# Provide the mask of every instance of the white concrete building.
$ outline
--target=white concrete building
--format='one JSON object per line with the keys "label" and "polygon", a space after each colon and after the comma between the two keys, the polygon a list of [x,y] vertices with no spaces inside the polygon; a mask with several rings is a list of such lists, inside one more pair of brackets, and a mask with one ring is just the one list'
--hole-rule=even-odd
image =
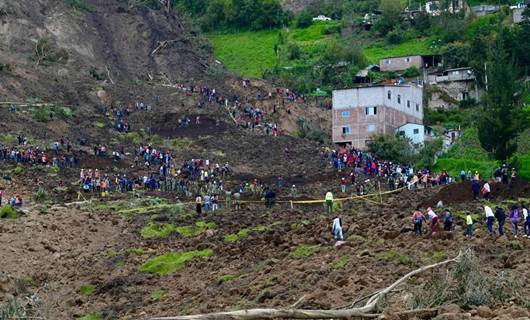
{"label": "white concrete building", "polygon": [[421,124],[411,123],[406,123],[395,130],[396,134],[399,134],[404,136],[410,140],[412,144],[418,146],[423,145],[426,141],[430,141],[434,135],[431,128],[427,126]]}

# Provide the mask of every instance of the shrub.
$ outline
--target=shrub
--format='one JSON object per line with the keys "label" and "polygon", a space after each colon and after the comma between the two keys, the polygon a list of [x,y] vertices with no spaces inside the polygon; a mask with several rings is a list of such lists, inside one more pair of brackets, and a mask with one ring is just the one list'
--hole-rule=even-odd
{"label": "shrub", "polygon": [[41,38],[43,39],[39,39],[35,45],[33,59],[37,65],[42,65],[47,66],[58,63],[66,63],[68,59],[68,52],[64,49],[58,49],[52,46],[49,39]]}
{"label": "shrub", "polygon": [[92,11],[93,9],[93,7],[84,0],[65,0],[66,5],[68,5],[72,7],[76,10],[81,11]]}
{"label": "shrub", "polygon": [[338,270],[343,268],[347,265],[350,260],[350,256],[343,256],[337,261],[336,261],[333,267],[334,269]]}
{"label": "shrub", "polygon": [[19,165],[17,165],[13,171],[13,173],[17,175],[21,174],[24,170],[24,167]]}
{"label": "shrub", "polygon": [[18,216],[17,212],[9,205],[4,205],[4,206],[0,208],[0,218],[16,219]]}
{"label": "shrub", "polygon": [[420,74],[420,73],[417,67],[413,66],[412,66],[408,68],[403,72],[403,76],[408,78],[415,77],[419,76]]}
{"label": "shrub", "polygon": [[2,72],[7,73],[11,72],[12,68],[11,65],[2,63],[0,63],[0,73]]}
{"label": "shrub", "polygon": [[301,28],[306,28],[310,26],[313,23],[312,16],[309,11],[303,10],[296,18],[296,22],[295,20],[296,27]]}
{"label": "shrub", "polygon": [[38,203],[42,203],[47,201],[50,200],[50,197],[47,191],[44,189],[40,187],[39,188],[33,195],[33,200]]}
{"label": "shrub", "polygon": [[161,300],[164,296],[166,292],[163,290],[159,290],[154,292],[150,295],[151,300],[156,301],[157,301]]}
{"label": "shrub", "polygon": [[398,44],[402,42],[403,40],[403,35],[401,30],[394,30],[390,32],[385,36],[385,39],[388,44]]}
{"label": "shrub", "polygon": [[210,257],[214,255],[212,248],[199,251],[197,250],[186,252],[170,252],[166,254],[152,258],[140,266],[139,271],[141,272],[158,274],[159,275],[167,275],[172,273],[182,268],[185,264],[187,262],[196,258]]}

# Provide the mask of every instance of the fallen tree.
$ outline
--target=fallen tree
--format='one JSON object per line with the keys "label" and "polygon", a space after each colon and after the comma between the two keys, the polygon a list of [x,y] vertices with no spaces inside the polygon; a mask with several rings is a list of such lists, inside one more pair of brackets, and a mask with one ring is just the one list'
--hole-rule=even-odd
{"label": "fallen tree", "polygon": [[423,266],[408,273],[387,287],[378,291],[372,295],[366,297],[367,301],[363,307],[352,307],[347,309],[321,310],[309,310],[289,308],[290,309],[268,309],[264,308],[212,313],[182,316],[162,317],[151,318],[151,320],[220,320],[231,319],[244,320],[267,319],[274,319],[278,318],[285,319],[333,319],[335,318],[346,319],[354,317],[369,318],[374,318],[380,315],[373,313],[377,310],[377,304],[400,285],[413,276],[424,272],[428,270],[459,261],[464,254],[471,254],[467,251],[464,253],[460,252],[455,258],[449,259],[429,265]]}

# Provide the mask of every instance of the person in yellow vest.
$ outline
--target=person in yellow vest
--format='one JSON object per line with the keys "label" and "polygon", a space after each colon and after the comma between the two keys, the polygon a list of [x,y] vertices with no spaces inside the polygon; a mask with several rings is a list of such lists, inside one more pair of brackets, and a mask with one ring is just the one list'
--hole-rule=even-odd
{"label": "person in yellow vest", "polygon": [[325,196],[325,199],[327,210],[328,213],[331,214],[333,213],[333,195],[331,191],[328,191]]}

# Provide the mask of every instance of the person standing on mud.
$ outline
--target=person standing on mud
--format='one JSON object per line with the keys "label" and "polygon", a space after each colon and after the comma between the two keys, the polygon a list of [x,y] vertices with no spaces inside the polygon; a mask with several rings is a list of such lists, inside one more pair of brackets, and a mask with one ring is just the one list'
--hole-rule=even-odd
{"label": "person standing on mud", "polygon": [[431,228],[431,235],[435,236],[438,230],[438,217],[432,208],[429,207],[427,211],[429,221]]}
{"label": "person standing on mud", "polygon": [[444,231],[452,232],[452,225],[453,223],[452,218],[452,214],[447,208],[444,212]]}
{"label": "person standing on mud", "polygon": [[490,235],[491,237],[493,234],[493,228],[494,218],[494,214],[492,210],[488,205],[484,205],[484,210],[487,221],[487,228],[488,232]]}
{"label": "person standing on mud", "polygon": [[333,195],[331,191],[328,191],[325,196],[325,200],[328,214],[332,214],[333,212]]}
{"label": "person standing on mud", "polygon": [[336,216],[337,217],[334,217],[332,225],[332,232],[333,236],[336,241],[342,241],[343,239],[342,222],[340,217]]}
{"label": "person standing on mud", "polygon": [[341,192],[344,193],[346,192],[347,183],[345,178],[343,177],[342,177],[340,182],[341,188]]}
{"label": "person standing on mud", "polygon": [[484,199],[489,200],[491,199],[491,189],[490,184],[486,181],[483,186],[481,190],[481,191],[483,195]]}
{"label": "person standing on mud", "polygon": [[506,215],[503,209],[497,206],[496,208],[495,215],[496,218],[498,222],[498,226],[499,236],[503,236],[504,234],[504,227]]}
{"label": "person standing on mud", "polygon": [[530,217],[528,209],[526,205],[527,204],[522,204],[522,213],[524,224],[524,237],[528,238],[529,236],[530,238]]}
{"label": "person standing on mud", "polygon": [[202,212],[202,198],[198,193],[195,199],[196,206],[196,210],[197,214],[201,214]]}
{"label": "person standing on mud", "polygon": [[467,211],[466,212],[466,235],[468,239],[471,239],[473,234],[473,220],[471,214],[471,212]]}
{"label": "person standing on mud", "polygon": [[414,231],[416,235],[421,236],[422,234],[422,225],[425,220],[426,220],[424,215],[423,214],[419,209],[419,206],[414,212],[412,218],[414,225]]}
{"label": "person standing on mud", "polygon": [[515,205],[511,208],[509,216],[510,218],[512,230],[512,234],[514,235],[514,238],[517,238],[518,234],[518,225],[520,221],[520,213],[518,207]]}
{"label": "person standing on mud", "polygon": [[474,200],[478,200],[479,198],[480,185],[478,180],[473,180],[472,183],[472,187],[471,185],[472,192],[474,199]]}
{"label": "person standing on mud", "polygon": [[241,208],[241,203],[240,199],[241,197],[241,193],[238,191],[237,191],[234,193],[235,207],[236,212],[239,212]]}

